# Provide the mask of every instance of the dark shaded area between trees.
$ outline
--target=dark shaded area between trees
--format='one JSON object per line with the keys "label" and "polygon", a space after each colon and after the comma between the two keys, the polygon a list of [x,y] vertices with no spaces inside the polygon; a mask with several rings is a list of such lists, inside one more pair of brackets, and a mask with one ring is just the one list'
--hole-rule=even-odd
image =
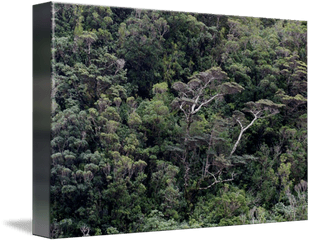
{"label": "dark shaded area between trees", "polygon": [[53,238],[221,226],[302,220],[307,218],[307,22],[191,13],[158,11],[63,4],[54,4],[52,61],[53,73],[52,77],[51,196],[51,237]]}

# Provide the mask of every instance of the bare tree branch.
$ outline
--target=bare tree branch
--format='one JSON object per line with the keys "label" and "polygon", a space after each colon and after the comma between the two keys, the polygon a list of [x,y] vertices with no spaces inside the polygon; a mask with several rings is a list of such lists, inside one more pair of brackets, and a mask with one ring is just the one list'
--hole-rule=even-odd
{"label": "bare tree branch", "polygon": [[218,180],[212,173],[208,172],[211,176],[212,175],[215,180],[214,181],[214,182],[206,187],[201,188],[201,187],[197,189],[201,190],[205,190],[210,188],[214,185],[220,183],[232,181],[234,180],[234,176],[235,176],[234,172],[232,173],[232,177],[228,179],[222,180]]}
{"label": "bare tree branch", "polygon": [[243,110],[249,112],[254,116],[254,118],[245,128],[241,122],[241,118],[245,117],[240,115],[244,113],[242,113],[238,111],[238,119],[236,116],[236,120],[239,125],[240,125],[241,129],[237,140],[233,147],[233,148],[229,156],[231,157],[236,150],[237,147],[240,142],[242,136],[245,131],[252,126],[257,119],[261,119],[270,117],[278,113],[279,113],[278,107],[279,108],[285,105],[281,104],[277,104],[267,99],[262,99],[256,102],[250,102],[246,103],[247,108]]}
{"label": "bare tree branch", "polygon": [[202,107],[209,103],[216,98],[220,96],[223,96],[223,94],[217,94],[215,95],[206,101],[202,102],[197,109],[195,109],[192,113],[192,115],[197,113],[201,108]]}

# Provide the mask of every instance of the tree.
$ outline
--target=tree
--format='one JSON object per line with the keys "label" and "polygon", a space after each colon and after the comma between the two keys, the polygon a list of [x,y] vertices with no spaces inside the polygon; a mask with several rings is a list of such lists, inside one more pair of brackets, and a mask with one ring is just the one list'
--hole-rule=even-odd
{"label": "tree", "polygon": [[[190,126],[193,120],[193,116],[200,111],[202,107],[206,107],[208,105],[214,100],[223,96],[227,94],[231,94],[238,93],[243,90],[243,87],[234,82],[226,82],[221,84],[222,80],[227,79],[226,73],[219,68],[214,68],[200,73],[196,75],[186,84],[182,82],[177,82],[173,84],[173,88],[179,93],[179,97],[174,100],[173,104],[179,107],[179,109],[183,112],[185,116],[185,120],[187,124],[186,131],[186,136],[188,135]],[[188,140],[185,138],[185,142]]]}
{"label": "tree", "polygon": [[278,113],[279,113],[279,108],[285,106],[282,104],[276,104],[274,103],[270,100],[264,99],[262,99],[256,102],[251,102],[245,103],[246,107],[243,111],[251,113],[254,117],[254,118],[250,123],[245,126],[247,120],[246,120],[245,116],[242,112],[238,111],[235,111],[233,116],[236,122],[240,125],[241,129],[237,140],[230,154],[230,158],[236,150],[237,147],[241,139],[244,132],[253,125],[256,120],[259,119],[263,118],[270,117]]}
{"label": "tree", "polygon": [[137,86],[138,95],[145,97],[148,97],[150,93],[149,89],[153,84],[158,83],[161,76],[161,63],[160,59],[162,58],[164,37],[169,30],[166,20],[160,16],[162,14],[158,11],[136,10],[126,21],[120,24],[119,29],[119,37],[118,44],[119,42],[118,55],[126,60],[126,66],[128,70],[128,77],[133,80],[133,85]]}
{"label": "tree", "polygon": [[[193,118],[202,108],[207,106],[214,100],[227,94],[239,93],[244,89],[236,83],[232,82],[228,82],[222,83],[222,81],[226,79],[226,73],[219,68],[212,68],[210,69],[193,76],[191,80],[186,84],[182,82],[177,82],[173,84],[173,88],[179,93],[179,97],[175,98],[173,102],[174,106],[178,108],[184,113],[186,125],[185,129],[185,133],[183,147],[181,151],[181,162],[184,167],[184,185],[185,191],[187,194],[190,177],[189,174],[190,169],[189,156],[190,127],[194,119]],[[215,178],[217,177],[213,174],[209,172],[208,173],[213,176],[214,180],[210,186],[217,183],[222,182],[222,180]]]}
{"label": "tree", "polygon": [[[81,38],[84,42],[85,40],[85,42],[88,47],[88,55],[90,55],[91,45],[93,43],[97,40],[97,35],[95,33],[86,31],[82,31],[84,32],[78,37]],[[90,63],[90,58],[89,61]]]}

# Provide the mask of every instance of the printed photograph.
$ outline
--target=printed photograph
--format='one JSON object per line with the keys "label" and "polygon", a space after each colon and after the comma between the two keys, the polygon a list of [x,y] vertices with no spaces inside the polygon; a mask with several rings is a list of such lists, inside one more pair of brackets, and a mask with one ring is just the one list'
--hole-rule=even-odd
{"label": "printed photograph", "polygon": [[307,185],[307,21],[222,15],[213,14],[56,3],[51,3],[52,74],[51,79],[51,127],[50,212],[50,238],[62,238],[200,228],[308,220]]}

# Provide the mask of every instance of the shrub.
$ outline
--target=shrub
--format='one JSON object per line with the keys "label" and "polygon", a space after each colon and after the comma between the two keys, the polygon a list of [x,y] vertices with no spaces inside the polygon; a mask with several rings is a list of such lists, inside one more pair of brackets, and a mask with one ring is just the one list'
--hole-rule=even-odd
{"label": "shrub", "polygon": [[110,235],[119,234],[119,231],[116,229],[118,228],[110,227],[106,229],[107,234]]}
{"label": "shrub", "polygon": [[248,202],[245,195],[245,191],[229,185],[225,183],[220,192],[217,196],[211,196],[207,199],[204,197],[199,198],[198,203],[197,203],[192,216],[193,219],[197,219],[199,223],[200,221],[202,227],[206,227],[215,226],[212,224],[218,224],[218,226],[227,226],[240,225],[243,223],[239,216],[242,214],[247,214],[249,210],[248,206]]}
{"label": "shrub", "polygon": [[164,217],[163,213],[157,210],[152,210],[151,212],[145,220],[144,231],[151,232],[156,231],[175,230],[179,229],[179,227],[177,223],[173,218],[168,220],[168,221],[163,218]]}
{"label": "shrub", "polygon": [[102,232],[100,228],[96,228],[95,230],[95,234],[93,235],[98,236],[102,236]]}

